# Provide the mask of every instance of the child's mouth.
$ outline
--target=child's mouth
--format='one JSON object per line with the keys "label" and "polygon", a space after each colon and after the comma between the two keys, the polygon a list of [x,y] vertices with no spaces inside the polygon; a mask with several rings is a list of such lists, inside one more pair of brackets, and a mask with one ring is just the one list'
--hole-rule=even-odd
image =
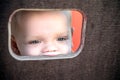
{"label": "child's mouth", "polygon": [[49,56],[56,56],[60,54],[59,52],[45,52],[47,53],[43,53],[42,55]]}

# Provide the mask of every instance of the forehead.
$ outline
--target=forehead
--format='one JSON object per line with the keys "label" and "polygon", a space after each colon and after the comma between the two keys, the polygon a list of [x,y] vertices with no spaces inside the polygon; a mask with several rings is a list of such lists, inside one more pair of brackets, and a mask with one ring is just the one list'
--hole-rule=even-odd
{"label": "forehead", "polygon": [[[67,25],[67,17],[60,11],[43,11],[45,12],[41,11],[37,11],[33,12],[27,11],[29,12],[23,12],[21,16],[18,21],[19,24],[20,25],[22,26],[27,24],[35,22],[34,23],[36,22],[37,24],[38,21],[42,23],[45,22],[47,23],[49,20],[49,24],[50,22],[53,23],[53,22],[56,23],[59,21],[60,22],[61,21],[62,22],[66,22]],[[24,24],[21,24],[22,23]]]}
{"label": "forehead", "polygon": [[47,21],[51,22],[55,20],[57,21],[55,22],[60,21],[65,22],[66,20],[66,16],[59,12],[44,12],[40,13],[33,13],[29,14],[25,17],[27,22],[28,20],[30,23],[30,21],[34,22],[32,21],[37,21],[38,20],[40,22]]}
{"label": "forehead", "polygon": [[52,17],[52,19],[60,18],[58,19],[62,18],[67,19],[66,15],[62,12],[60,11],[28,11],[26,12],[22,12],[21,17],[21,19],[33,18],[37,17],[41,17],[43,19],[48,19]]}
{"label": "forehead", "polygon": [[22,27],[22,30],[26,32],[27,34],[28,32],[30,36],[31,35],[43,33],[50,34],[48,33],[61,32],[66,32],[67,30],[67,19],[65,15],[63,13],[59,12],[32,12],[25,14],[22,19],[22,23],[20,27]]}

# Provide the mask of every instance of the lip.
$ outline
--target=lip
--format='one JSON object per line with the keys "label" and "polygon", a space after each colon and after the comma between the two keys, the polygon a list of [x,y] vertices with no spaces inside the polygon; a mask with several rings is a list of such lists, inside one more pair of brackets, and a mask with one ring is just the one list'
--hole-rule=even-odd
{"label": "lip", "polygon": [[61,54],[58,52],[45,52],[47,53],[43,53],[43,55],[50,56],[55,56]]}

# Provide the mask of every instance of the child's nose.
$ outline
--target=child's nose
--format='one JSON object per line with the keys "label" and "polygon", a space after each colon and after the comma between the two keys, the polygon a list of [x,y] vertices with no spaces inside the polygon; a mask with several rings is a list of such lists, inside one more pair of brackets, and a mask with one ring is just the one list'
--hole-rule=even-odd
{"label": "child's nose", "polygon": [[45,43],[42,51],[43,53],[50,52],[56,52],[57,50],[57,48],[55,44],[51,43],[46,43],[46,45]]}

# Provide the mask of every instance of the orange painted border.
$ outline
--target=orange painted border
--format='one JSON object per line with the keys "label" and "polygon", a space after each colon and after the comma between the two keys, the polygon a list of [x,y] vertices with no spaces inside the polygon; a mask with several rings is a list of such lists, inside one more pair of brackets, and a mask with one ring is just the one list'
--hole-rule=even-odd
{"label": "orange painted border", "polygon": [[83,20],[83,16],[82,13],[78,12],[80,11],[72,10],[72,14],[71,21],[72,19],[71,24],[73,28],[72,42],[72,51],[75,52],[79,47],[81,43],[82,27]]}

